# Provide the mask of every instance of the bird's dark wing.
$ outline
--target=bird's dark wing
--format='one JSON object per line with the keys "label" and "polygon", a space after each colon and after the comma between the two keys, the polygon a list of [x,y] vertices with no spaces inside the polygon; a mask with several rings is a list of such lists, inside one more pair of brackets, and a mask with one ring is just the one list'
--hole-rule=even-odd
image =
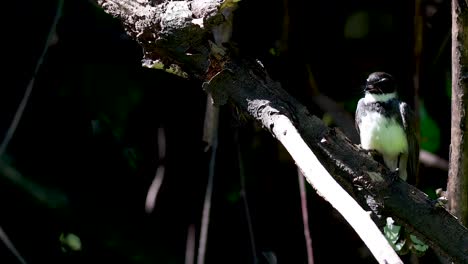
{"label": "bird's dark wing", "polygon": [[358,135],[360,134],[359,125],[361,122],[362,110],[363,112],[364,106],[363,108],[364,103],[364,99],[362,97],[358,102],[355,115],[355,127],[357,131]]}
{"label": "bird's dark wing", "polygon": [[418,139],[416,133],[416,128],[415,126],[416,122],[414,113],[409,106],[409,105],[404,102],[400,102],[400,111],[403,123],[404,128],[406,133],[408,143],[408,147],[410,152],[408,155],[407,173],[409,182],[412,183],[415,179],[418,172],[419,162],[419,154],[420,148]]}

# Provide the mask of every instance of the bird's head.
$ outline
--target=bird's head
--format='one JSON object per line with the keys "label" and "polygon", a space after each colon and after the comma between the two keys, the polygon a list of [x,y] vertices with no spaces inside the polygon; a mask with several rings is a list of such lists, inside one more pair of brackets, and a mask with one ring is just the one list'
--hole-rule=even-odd
{"label": "bird's head", "polygon": [[364,90],[367,93],[365,94],[369,93],[373,95],[381,95],[392,94],[396,93],[396,84],[394,79],[390,74],[383,72],[374,72],[369,75],[369,76],[366,81],[366,84]]}

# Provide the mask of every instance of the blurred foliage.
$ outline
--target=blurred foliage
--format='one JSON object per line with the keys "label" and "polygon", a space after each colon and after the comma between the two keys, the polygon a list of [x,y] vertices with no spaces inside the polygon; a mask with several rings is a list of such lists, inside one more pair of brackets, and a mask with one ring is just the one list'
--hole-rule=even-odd
{"label": "blurred foliage", "polygon": [[440,145],[440,130],[437,124],[430,116],[427,112],[425,106],[424,102],[425,101],[421,100],[419,109],[420,127],[420,148],[436,154],[439,149]]}
{"label": "blurred foliage", "polygon": [[99,121],[110,128],[115,137],[120,140],[124,135],[125,129],[128,125],[128,120],[130,113],[134,111],[136,107],[140,104],[143,93],[140,86],[130,77],[127,69],[111,64],[98,65],[94,64],[90,64],[84,67],[83,79],[84,95],[88,102],[91,111],[96,112]]}

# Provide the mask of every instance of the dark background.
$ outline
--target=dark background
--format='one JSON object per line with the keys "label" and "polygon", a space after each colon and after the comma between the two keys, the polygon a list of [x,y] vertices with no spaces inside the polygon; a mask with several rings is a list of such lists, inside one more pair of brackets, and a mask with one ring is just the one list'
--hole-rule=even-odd
{"label": "dark background", "polygon": [[[198,238],[210,153],[205,152],[202,136],[206,96],[199,83],[161,71],[141,67],[142,49],[124,33],[119,22],[103,12],[89,1],[66,1],[56,32],[57,41],[50,47],[34,83],[33,92],[19,126],[7,151],[8,162],[28,179],[45,188],[57,190],[68,198],[69,204],[60,208],[53,208],[34,198],[20,186],[4,178],[0,178],[0,224],[29,263],[184,263],[188,225],[195,225]],[[317,92],[329,96],[352,115],[367,75],[374,71],[388,71],[398,80],[401,97],[414,106],[413,80],[417,63],[414,53],[414,24],[415,2],[402,0],[368,1],[278,1],[254,0],[241,2],[235,16],[233,41],[243,55],[259,58],[273,78],[280,81],[286,90],[309,108],[313,114],[326,119],[326,113],[312,102]],[[246,213],[241,194],[241,177],[245,177],[245,184],[258,261],[266,264],[265,254],[273,252],[280,263],[307,263],[296,168],[286,151],[268,134],[251,121],[240,118],[231,105],[221,107],[220,133],[207,252],[207,263],[254,263]],[[419,96],[422,148],[448,160],[450,123],[450,0],[433,0],[420,3],[423,25]],[[15,19],[9,25],[10,32],[4,34],[6,75],[0,93],[0,135],[5,135],[43,49],[54,17],[57,3],[53,1],[22,1],[8,11]],[[365,246],[340,215],[307,185],[310,221],[315,263],[376,263]],[[167,168],[154,212],[147,214],[144,207],[147,190],[160,163]],[[422,166],[419,187],[432,196],[435,189],[446,185],[446,171],[431,169]],[[62,252],[59,237],[68,231],[81,237],[83,248],[81,252]],[[164,128],[167,147],[165,159],[158,158],[157,134],[160,127]],[[9,251],[0,245],[0,263],[18,263]],[[435,256],[429,251],[420,263],[435,263]]]}

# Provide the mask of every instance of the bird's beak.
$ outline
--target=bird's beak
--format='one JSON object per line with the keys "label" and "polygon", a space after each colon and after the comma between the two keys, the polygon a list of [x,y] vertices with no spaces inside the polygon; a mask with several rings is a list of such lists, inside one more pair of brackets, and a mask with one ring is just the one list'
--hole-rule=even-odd
{"label": "bird's beak", "polygon": [[365,86],[364,91],[366,92],[370,92],[377,91],[377,89],[375,89],[375,87],[371,84],[369,84]]}

